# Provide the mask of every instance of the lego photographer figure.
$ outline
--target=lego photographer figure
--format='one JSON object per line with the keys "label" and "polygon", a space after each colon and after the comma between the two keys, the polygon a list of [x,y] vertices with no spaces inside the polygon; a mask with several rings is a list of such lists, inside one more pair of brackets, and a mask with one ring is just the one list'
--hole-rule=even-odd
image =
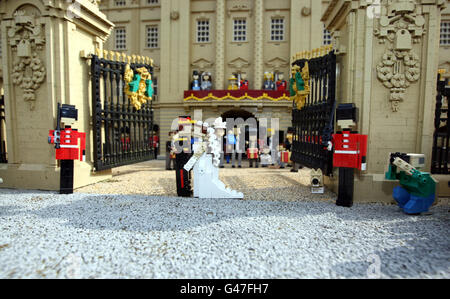
{"label": "lego photographer figure", "polygon": [[351,131],[351,128],[356,127],[358,112],[358,110],[353,103],[351,104],[340,104],[336,110],[336,116],[337,126],[343,130],[332,135],[332,142],[328,142],[328,149],[330,152],[334,146],[333,163],[333,167],[339,167],[339,179],[338,198],[336,203],[338,206],[351,207],[353,203],[354,177],[354,168],[365,171],[366,169],[367,135],[362,135],[355,131]]}
{"label": "lego photographer figure", "polygon": [[389,180],[399,180],[400,186],[395,187],[393,191],[393,196],[399,207],[407,214],[413,215],[427,212],[435,200],[436,182],[430,173],[420,171],[425,167],[425,154],[390,153],[389,169],[385,177]]}
{"label": "lego photographer figure", "polygon": [[[85,140],[86,134],[70,127],[78,119],[78,112],[75,106],[63,104],[62,107],[58,102],[57,125],[56,130],[50,130],[49,132],[48,143],[55,144],[56,152],[56,159],[60,161],[60,194],[69,194],[73,193],[73,184],[74,160],[78,159],[81,161],[85,161]],[[64,129],[60,130],[61,123],[64,123]],[[80,139],[80,146],[78,146],[78,139]]]}

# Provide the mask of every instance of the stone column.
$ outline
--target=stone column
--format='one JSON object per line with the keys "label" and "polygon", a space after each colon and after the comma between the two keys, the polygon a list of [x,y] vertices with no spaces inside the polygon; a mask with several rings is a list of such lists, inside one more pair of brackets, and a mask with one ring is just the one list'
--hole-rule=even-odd
{"label": "stone column", "polygon": [[[338,54],[340,74],[337,79],[337,85],[341,87],[337,95],[338,103],[355,103],[359,110],[358,132],[369,135],[367,162],[367,172],[355,173],[355,201],[392,201],[392,189],[398,183],[384,180],[384,173],[387,168],[389,152],[422,153],[426,155],[426,171],[430,169],[434,115],[439,37],[440,15],[444,5],[443,1],[427,1],[395,0],[388,4],[384,2],[380,7],[363,1],[342,1],[332,0],[322,19],[336,38],[334,46]],[[334,180],[329,183],[335,187],[338,180]]]}
{"label": "stone column", "polygon": [[216,37],[215,35],[216,41],[216,57],[215,64],[216,62],[215,85],[215,89],[220,90],[225,88],[224,82],[225,82],[224,68],[225,58],[225,33],[226,35],[225,26],[225,0],[217,0],[216,3]]}
{"label": "stone column", "polygon": [[80,57],[80,51],[94,53],[95,47],[101,47],[113,26],[99,10],[96,0],[80,0],[75,3],[44,1],[21,1],[3,1],[0,11],[2,18],[1,27],[3,51],[2,67],[4,76],[8,164],[0,164],[0,177],[4,177],[4,187],[55,190],[59,190],[59,169],[53,146],[47,143],[48,130],[56,128],[57,103],[76,105],[79,112],[78,120],[73,127],[87,133],[86,156],[87,163],[75,161],[74,187],[86,185],[111,175],[106,172],[92,175],[92,150],[90,134],[90,114],[91,108],[89,67],[85,60]]}
{"label": "stone column", "polygon": [[190,63],[190,30],[190,1],[180,0],[167,0],[161,2],[161,36],[166,37],[161,39],[161,54],[160,91],[160,98],[164,98],[165,103],[175,103],[180,104],[183,99],[183,91],[189,88],[189,83],[191,79],[191,75],[189,71]]}
{"label": "stone column", "polygon": [[262,89],[264,71],[263,68],[263,33],[264,21],[263,17],[264,13],[264,0],[255,0],[254,2],[255,8],[254,6],[255,16],[255,34],[254,57],[254,89]]}

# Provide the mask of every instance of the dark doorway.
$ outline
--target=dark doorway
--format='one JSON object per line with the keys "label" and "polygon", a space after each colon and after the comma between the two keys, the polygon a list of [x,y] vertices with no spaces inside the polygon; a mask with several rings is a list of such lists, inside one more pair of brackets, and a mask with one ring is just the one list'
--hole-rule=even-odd
{"label": "dark doorway", "polygon": [[[259,123],[255,115],[250,112],[247,111],[242,109],[233,109],[226,112],[221,115],[222,118],[225,122],[227,119],[231,119],[235,120],[240,118],[244,120],[244,122],[248,120],[249,119],[254,118],[256,121],[256,128],[253,129],[259,130]],[[242,132],[241,131],[242,136],[245,136],[245,147],[243,155],[244,160],[246,158],[246,154],[249,143],[249,139],[250,134],[249,125],[246,125],[244,130],[246,131]],[[226,142],[224,138],[224,146]],[[259,133],[257,130],[257,135]]]}
{"label": "dark doorway", "polygon": [[226,112],[221,115],[222,119],[226,120],[228,118],[236,119],[241,118],[245,121],[250,118],[254,118],[256,119],[255,115],[254,115],[251,113],[242,109],[234,109]]}

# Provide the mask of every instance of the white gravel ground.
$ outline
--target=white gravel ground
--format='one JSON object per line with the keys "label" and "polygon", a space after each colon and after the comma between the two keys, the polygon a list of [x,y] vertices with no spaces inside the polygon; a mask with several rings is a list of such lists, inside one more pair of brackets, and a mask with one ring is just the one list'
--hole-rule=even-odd
{"label": "white gravel ground", "polygon": [[46,192],[28,192],[3,189],[0,193],[0,278],[246,278],[366,278],[371,273],[382,278],[450,278],[450,222],[448,205],[434,206],[427,216],[406,216],[394,205],[358,204],[349,209],[337,207],[332,200],[310,201],[205,200],[143,195],[101,195],[77,193],[69,196]]}

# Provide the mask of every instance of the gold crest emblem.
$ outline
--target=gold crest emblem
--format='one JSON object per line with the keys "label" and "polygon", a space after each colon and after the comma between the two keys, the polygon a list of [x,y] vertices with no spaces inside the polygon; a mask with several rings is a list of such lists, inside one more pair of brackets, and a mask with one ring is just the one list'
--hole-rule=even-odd
{"label": "gold crest emblem", "polygon": [[136,110],[140,110],[143,104],[144,104],[148,101],[152,100],[153,92],[152,82],[151,78],[151,74],[149,73],[147,68],[143,67],[136,70],[136,75],[127,63],[124,75],[124,81],[127,83],[126,94],[131,103],[135,108]]}

